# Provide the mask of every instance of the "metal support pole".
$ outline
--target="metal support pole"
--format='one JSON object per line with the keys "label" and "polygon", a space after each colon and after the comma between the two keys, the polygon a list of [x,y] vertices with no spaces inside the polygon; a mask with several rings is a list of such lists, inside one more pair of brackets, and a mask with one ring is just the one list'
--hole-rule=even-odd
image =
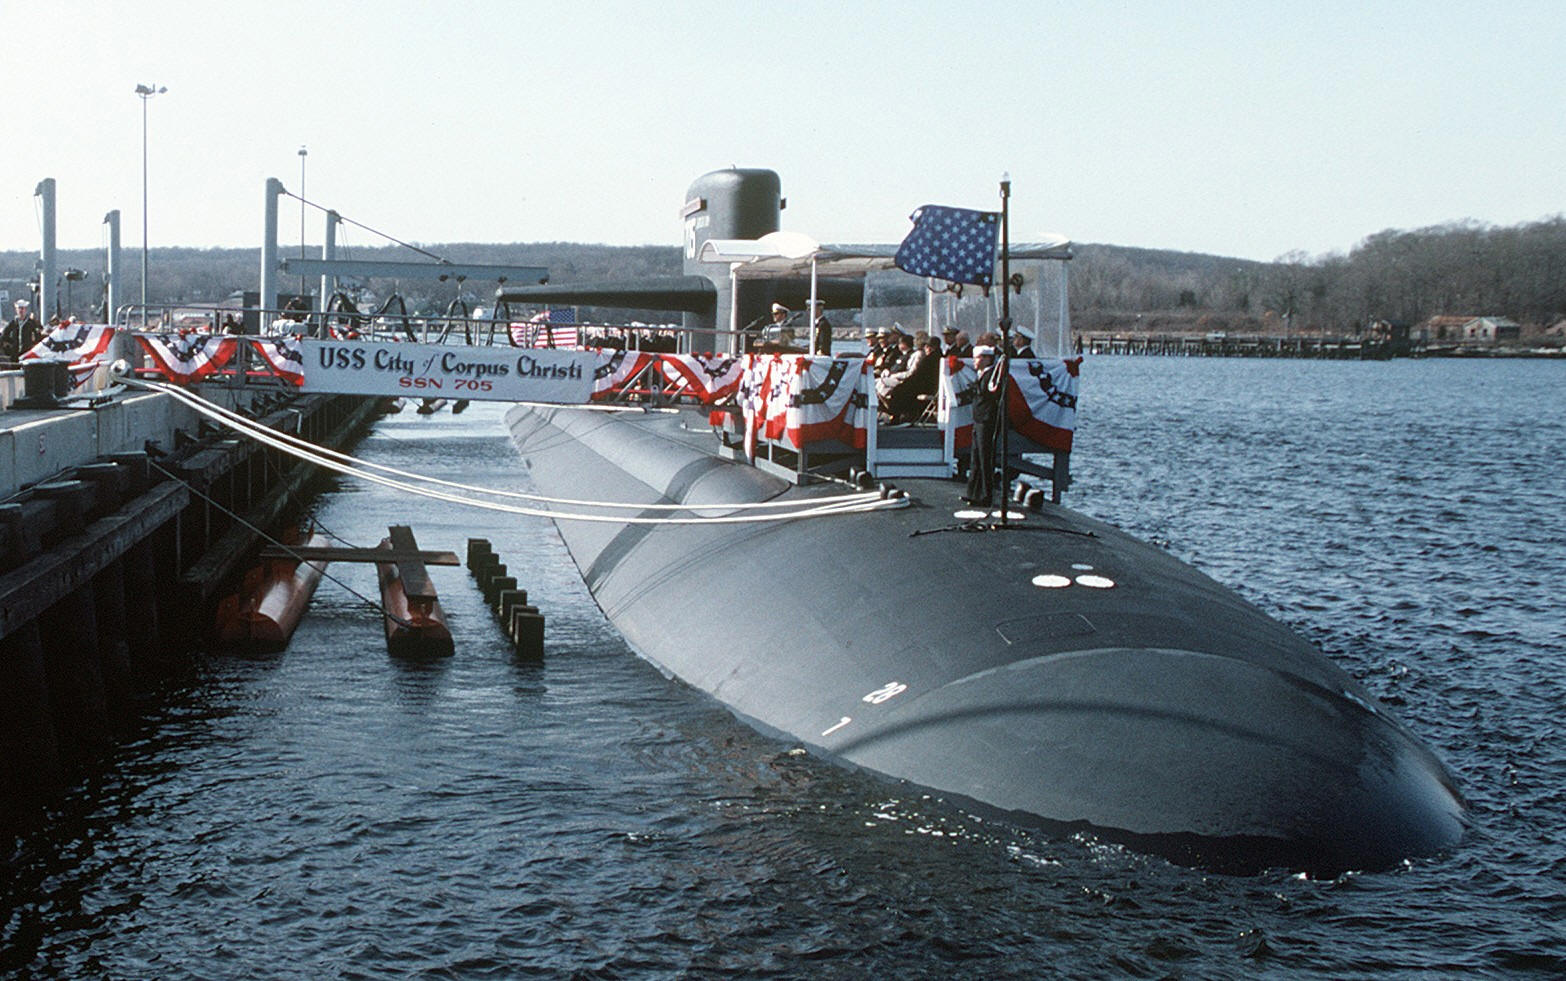
{"label": "metal support pole", "polygon": [[106,256],[106,285],[104,322],[113,324],[121,301],[121,238],[120,213],[118,209],[106,213],[103,222],[109,226],[109,237]]}
{"label": "metal support pole", "polygon": [[46,324],[50,316],[61,314],[57,285],[58,270],[56,242],[56,186],[54,178],[45,178],[35,187],[35,197],[41,198],[42,224],[41,270],[39,281],[39,319]]}
{"label": "metal support pole", "polygon": [[1000,444],[999,453],[1001,472],[1001,523],[1004,528],[1009,520],[1010,485],[1008,478],[1008,454],[1009,448],[1007,407],[1010,366],[1010,327],[1009,214],[1010,178],[1004,175],[1000,185],[1002,204],[1001,220],[1002,308],[1000,321],[1001,349],[996,363],[1000,366],[998,415]]}
{"label": "metal support pole", "polygon": [[149,250],[148,217],[148,117],[147,103],[154,96],[167,91],[166,87],[147,84],[137,84],[135,91],[142,101],[143,197],[143,242],[141,268],[141,300],[142,326],[145,331],[147,325],[148,256]]}
{"label": "metal support pole", "polygon": [[142,329],[147,330],[148,274],[149,234],[148,229],[148,151],[147,103],[151,96],[150,86],[138,86],[137,91],[141,96],[142,104],[143,192],[142,196],[143,202],[143,245],[141,259],[141,287],[140,294]]}
{"label": "metal support pole", "polygon": [[[305,184],[307,148],[301,145],[298,151],[300,162],[300,190],[299,194],[300,202],[300,257],[302,261],[305,257],[306,209],[306,199]],[[300,294],[308,296],[308,289],[305,276],[302,275],[300,281]]]}
{"label": "metal support pole", "polygon": [[278,266],[278,219],[279,199],[284,190],[282,182],[275,178],[268,178],[265,187],[265,212],[260,275],[260,297],[258,303],[258,331],[263,334],[268,332],[273,309],[277,303],[276,273]]}
{"label": "metal support pole", "polygon": [[[334,210],[329,210],[326,215],[326,222],[321,259],[328,261],[336,260],[336,228],[340,220],[340,215]],[[333,274],[323,271],[320,282],[319,311],[324,314],[332,296],[337,292],[337,277]]]}

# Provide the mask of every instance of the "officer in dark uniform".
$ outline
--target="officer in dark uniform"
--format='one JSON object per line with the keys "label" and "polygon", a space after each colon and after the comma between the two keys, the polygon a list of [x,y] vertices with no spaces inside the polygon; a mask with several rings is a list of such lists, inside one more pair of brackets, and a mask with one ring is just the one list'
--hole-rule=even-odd
{"label": "officer in dark uniform", "polygon": [[832,325],[827,319],[824,313],[825,306],[822,300],[814,300],[812,311],[814,317],[813,324],[814,336],[813,353],[829,357],[832,353]]}
{"label": "officer in dark uniform", "polygon": [[20,298],[15,304],[15,316],[0,333],[0,360],[15,364],[19,359],[21,354],[35,346],[42,337],[42,327],[36,317],[31,314],[29,301]]}
{"label": "officer in dark uniform", "polygon": [[1001,384],[1007,369],[1007,358],[1003,352],[997,359],[995,348],[981,344],[973,349],[978,375],[972,407],[972,441],[970,449],[969,478],[964,501],[970,504],[987,507],[993,502],[995,479],[995,448],[1000,416]]}

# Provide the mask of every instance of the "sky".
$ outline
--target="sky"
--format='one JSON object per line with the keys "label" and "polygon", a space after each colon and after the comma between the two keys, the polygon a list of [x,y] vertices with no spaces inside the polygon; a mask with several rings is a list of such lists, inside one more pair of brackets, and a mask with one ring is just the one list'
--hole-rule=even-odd
{"label": "sky", "polygon": [[[148,240],[152,246],[260,247],[266,178],[362,224],[412,243],[569,241],[628,245],[678,243],[685,190],[699,174],[733,165],[776,169],[788,202],[782,226],[825,243],[898,242],[909,229],[908,214],[925,203],[998,210],[1000,179],[1010,175],[1013,241],[1061,233],[1075,240],[1259,259],[1346,252],[1370,234],[1468,219],[1505,227],[1565,211],[1566,2],[1053,2],[611,2],[284,0],[0,0],[0,28],[10,67],[0,158],[0,251],[39,249],[38,181],[56,179],[60,248],[101,248],[107,211],[120,209],[123,247],[142,246],[143,109],[146,114]],[[284,199],[279,244],[300,244],[299,202]],[[325,219],[307,208],[303,240],[319,246]],[[359,227],[339,234],[348,247],[386,244]],[[167,88],[144,104],[133,91],[142,82]]]}

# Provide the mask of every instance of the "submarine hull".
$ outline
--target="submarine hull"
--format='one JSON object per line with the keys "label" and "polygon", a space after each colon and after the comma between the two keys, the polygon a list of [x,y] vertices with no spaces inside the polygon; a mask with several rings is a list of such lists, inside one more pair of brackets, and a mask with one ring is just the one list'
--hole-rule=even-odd
{"label": "submarine hull", "polygon": [[[827,757],[1048,827],[1081,829],[1183,862],[1239,873],[1277,865],[1317,873],[1382,868],[1455,845],[1465,826],[1461,799],[1444,767],[1358,683],[1300,638],[1228,589],[1160,550],[1061,506],[1047,505],[1007,531],[959,531],[960,485],[952,480],[900,481],[914,503],[905,509],[756,524],[695,525],[556,522],[598,606],[639,653],[764,730],[785,734]],[[681,502],[706,515],[725,514],[724,503],[828,496],[841,487],[800,487],[719,455],[710,432],[686,430],[678,415],[592,412],[557,407],[517,406],[506,419],[540,493],[567,498],[590,486],[604,499],[647,504]],[[1043,589],[1034,577],[1053,576],[1075,583],[1089,584]]]}

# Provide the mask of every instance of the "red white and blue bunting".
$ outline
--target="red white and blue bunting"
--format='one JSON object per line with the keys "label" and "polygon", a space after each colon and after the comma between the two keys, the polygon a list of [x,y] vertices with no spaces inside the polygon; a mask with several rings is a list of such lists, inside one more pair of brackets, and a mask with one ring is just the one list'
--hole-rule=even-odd
{"label": "red white and blue bunting", "polygon": [[1078,378],[1082,359],[1078,357],[1064,360],[1031,360],[1012,363],[1010,373],[1012,384],[1007,390],[1008,397],[1007,416],[1012,428],[1033,442],[1049,449],[1069,452],[1072,448],[1078,393]]}
{"label": "red white and blue bunting", "polygon": [[280,379],[296,386],[302,386],[304,381],[304,361],[300,335],[265,338],[255,338],[250,341],[261,358]]}
{"label": "red white and blue bunting", "polygon": [[218,372],[233,358],[238,346],[237,338],[230,336],[181,332],[171,335],[135,334],[138,343],[152,360],[154,369],[166,379],[177,384],[190,384]]}
{"label": "red white and blue bunting", "polygon": [[56,327],[47,334],[33,347],[21,355],[21,360],[37,359],[69,362],[73,364],[97,359],[107,351],[115,333],[115,328],[106,324],[77,324],[67,323]]}
{"label": "red white and blue bunting", "polygon": [[861,449],[867,444],[868,400],[864,390],[869,363],[859,358],[838,360],[826,357],[794,358],[795,366],[788,385],[785,436],[795,448],[820,441],[836,440]]}
{"label": "red white and blue bunting", "polygon": [[599,399],[624,390],[655,360],[655,355],[643,352],[620,349],[598,349],[593,384],[593,398]]}
{"label": "red white and blue bunting", "polygon": [[660,354],[659,358],[664,376],[681,391],[696,398],[703,404],[709,405],[735,394],[739,391],[745,365],[742,356],[722,354]]}
{"label": "red white and blue bunting", "polygon": [[75,324],[67,322],[56,327],[47,334],[33,347],[21,355],[21,361],[38,360],[65,362],[70,379],[70,389],[76,391],[85,388],[91,380],[98,367],[108,360],[106,356],[115,333],[115,328],[106,324]]}
{"label": "red white and blue bunting", "polygon": [[[1012,430],[1044,448],[1070,452],[1073,441],[1081,357],[1063,360],[1046,359],[1009,362],[1011,383],[1007,388],[1007,419]],[[940,423],[954,431],[954,447],[960,451],[969,446],[972,438],[972,405],[977,374],[971,362],[949,357],[941,379],[942,390]]]}

